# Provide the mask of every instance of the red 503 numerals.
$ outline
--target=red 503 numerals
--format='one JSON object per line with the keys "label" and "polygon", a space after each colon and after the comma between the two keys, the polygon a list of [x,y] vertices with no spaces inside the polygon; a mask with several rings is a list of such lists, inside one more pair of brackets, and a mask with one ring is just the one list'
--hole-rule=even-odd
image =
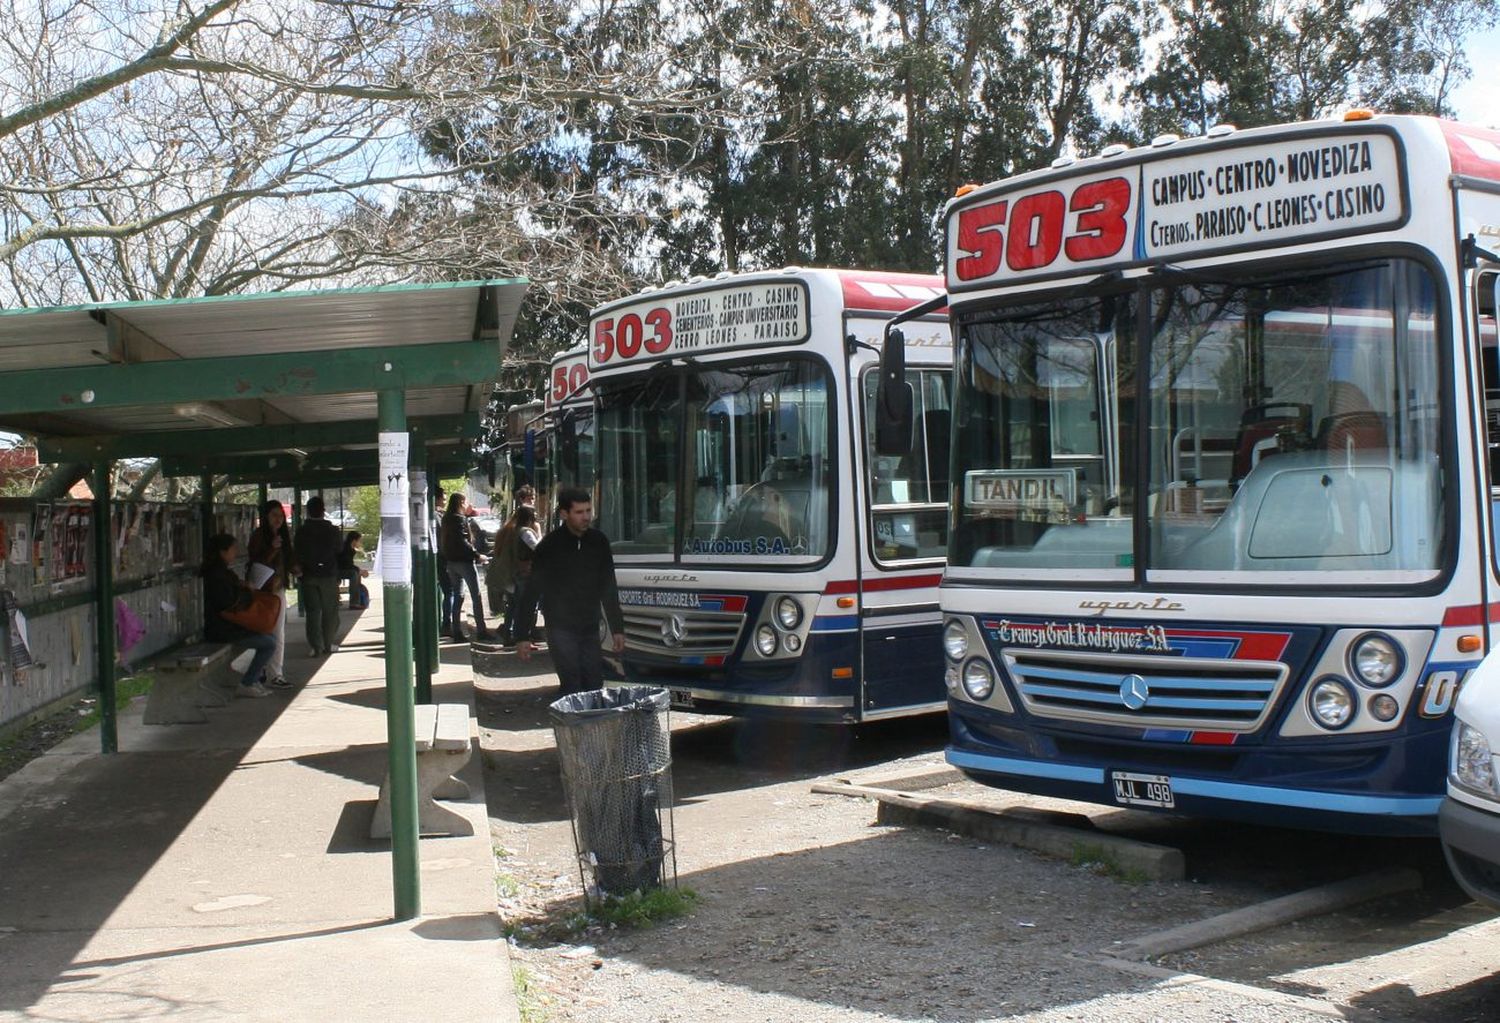
{"label": "red 503 numerals", "polygon": [[671,347],[673,339],[671,311],[664,307],[656,307],[642,315],[627,313],[616,319],[612,317],[595,321],[593,336],[593,356],[596,364],[603,364],[615,358],[623,360],[631,359],[644,352],[650,355],[660,355]]}
{"label": "red 503 numerals", "polygon": [[1003,265],[1013,271],[1031,271],[1049,266],[1063,253],[1071,262],[1083,262],[1117,256],[1127,237],[1127,217],[1131,200],[1131,186],[1126,178],[1111,178],[1077,186],[1069,196],[1056,189],[1033,193],[1014,200],[1003,199],[961,209],[957,215],[957,247],[968,254],[956,258],[954,268],[958,280],[977,280],[996,274]]}
{"label": "red 503 numerals", "polygon": [[558,366],[553,369],[552,390],[552,399],[554,403],[562,401],[581,390],[588,382],[587,367],[581,364],[575,364],[571,366]]}

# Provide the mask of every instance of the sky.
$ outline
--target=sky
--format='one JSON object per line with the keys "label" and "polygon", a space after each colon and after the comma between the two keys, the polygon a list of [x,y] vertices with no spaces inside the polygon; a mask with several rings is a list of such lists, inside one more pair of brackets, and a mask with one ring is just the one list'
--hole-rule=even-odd
{"label": "sky", "polygon": [[1472,76],[1454,93],[1453,104],[1458,120],[1500,129],[1500,26],[1487,32],[1474,35],[1469,39],[1467,47],[1469,62],[1473,70]]}

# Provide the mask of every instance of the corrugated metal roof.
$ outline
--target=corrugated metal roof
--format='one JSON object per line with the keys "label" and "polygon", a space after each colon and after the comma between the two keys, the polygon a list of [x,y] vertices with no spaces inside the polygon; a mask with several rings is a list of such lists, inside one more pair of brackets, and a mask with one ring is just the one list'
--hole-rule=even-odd
{"label": "corrugated metal roof", "polygon": [[[137,337],[144,336],[152,358],[187,359],[312,352],[474,341],[480,324],[484,324],[483,338],[496,341],[496,369],[509,341],[528,283],[520,278],[478,281],[225,296],[50,308],[0,310],[0,373],[110,364],[110,323]],[[7,417],[0,409],[0,428],[56,436],[103,434],[203,428],[204,423],[178,413],[178,405],[71,410],[42,417]],[[231,420],[256,424],[262,421],[320,422],[376,418],[376,396],[371,392],[310,397],[275,397],[248,415],[240,402],[220,402]],[[472,386],[417,389],[407,393],[407,410],[410,417],[482,410],[489,394],[488,380],[475,380]],[[494,307],[481,317],[481,294],[491,294]]]}

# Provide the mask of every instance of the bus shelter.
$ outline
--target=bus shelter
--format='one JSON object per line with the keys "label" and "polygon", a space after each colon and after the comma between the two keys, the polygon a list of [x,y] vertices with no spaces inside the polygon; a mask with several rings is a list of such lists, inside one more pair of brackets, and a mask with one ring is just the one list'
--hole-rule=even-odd
{"label": "bus shelter", "polygon": [[438,660],[436,556],[429,543],[428,481],[470,466],[469,443],[476,435],[526,290],[523,278],[0,311],[0,429],[36,435],[40,460],[59,464],[64,477],[90,475],[92,492],[94,670],[100,697],[102,750],[117,751],[111,485],[116,462],[123,459],[159,458],[163,475],[198,476],[204,536],[212,519],[214,479],[309,489],[378,484],[381,492],[380,570],[383,581],[387,734],[392,807],[395,918],[419,915],[414,704],[431,701],[431,679]]}

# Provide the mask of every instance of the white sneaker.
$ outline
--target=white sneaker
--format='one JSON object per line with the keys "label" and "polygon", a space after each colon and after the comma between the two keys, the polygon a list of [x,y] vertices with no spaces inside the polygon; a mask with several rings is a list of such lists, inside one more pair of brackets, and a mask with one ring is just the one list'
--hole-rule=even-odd
{"label": "white sneaker", "polygon": [[335,654],[340,651],[340,646],[337,644],[333,644],[328,648],[329,652]]}
{"label": "white sneaker", "polygon": [[237,695],[241,697],[250,698],[261,698],[268,697],[272,695],[269,689],[257,682],[248,686],[242,685],[238,687]]}

